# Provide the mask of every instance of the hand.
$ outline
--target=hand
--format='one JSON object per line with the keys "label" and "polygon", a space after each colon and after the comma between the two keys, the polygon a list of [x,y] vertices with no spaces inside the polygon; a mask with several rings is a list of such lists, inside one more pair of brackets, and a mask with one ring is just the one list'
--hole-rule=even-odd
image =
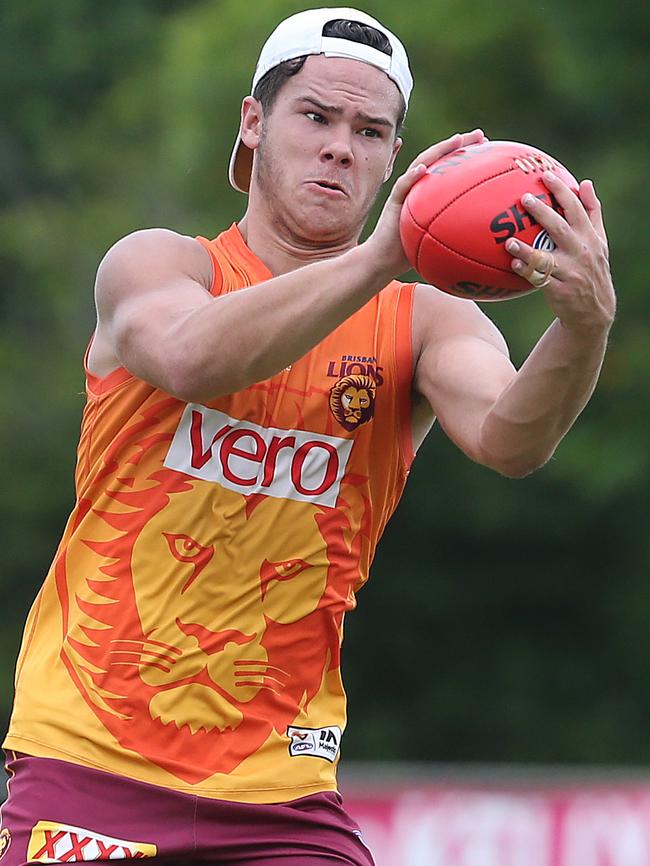
{"label": "hand", "polygon": [[[554,261],[547,284],[541,288],[555,315],[564,326],[574,331],[588,333],[608,331],[613,321],[616,307],[616,299],[609,266],[607,238],[602,218],[601,206],[591,181],[584,181],[580,184],[578,196],[559,178],[551,172],[545,172],[543,178],[545,185],[564,210],[564,218],[542,201],[533,196],[522,197],[522,204],[541,226],[547,230],[556,247],[552,255]],[[532,267],[538,267],[542,257],[548,257],[551,253],[537,251],[519,240],[510,239],[506,244],[506,250],[514,256],[511,265],[514,271],[523,274]]]}
{"label": "hand", "polygon": [[478,129],[471,132],[461,134],[457,133],[449,138],[430,147],[417,156],[403,175],[396,181],[383,209],[374,231],[365,243],[372,250],[375,263],[386,270],[391,279],[412,267],[404,253],[399,234],[399,223],[402,206],[410,189],[425,173],[428,167],[446,155],[464,146],[483,143],[487,140],[482,130]]}

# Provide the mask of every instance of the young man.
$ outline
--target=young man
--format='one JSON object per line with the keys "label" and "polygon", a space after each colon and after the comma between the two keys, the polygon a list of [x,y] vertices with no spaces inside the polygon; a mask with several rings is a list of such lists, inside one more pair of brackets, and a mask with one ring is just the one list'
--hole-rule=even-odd
{"label": "young man", "polygon": [[551,174],[545,181],[565,210],[565,219],[537,199],[525,205],[557,244],[553,256],[511,240],[512,266],[542,288],[556,318],[519,371],[512,368],[502,336],[476,306],[427,286],[394,281],[408,267],[397,232],[400,208],[409,189],[431,163],[460,145],[484,141],[481,131],[457,135],[426,150],[396,182],[372,236],[360,245],[358,239],[378,190],[391,174],[413,80],[400,41],[373,18],[351,9],[307,10],[281,23],[262,49],[233,153],[229,179],[249,197],[245,217],[211,242],[161,230],[137,231],[112,247],[99,268],[96,289],[98,324],[86,358],[88,400],[82,424],[76,480],[78,499],[50,572],[29,616],[18,666],[15,707],[5,746],[11,778],[2,829],[6,863],[83,861],[146,856],[169,862],[294,866],[372,863],[358,829],[343,810],[334,779],[346,711],[339,661],[344,616],[364,583],[377,541],[399,499],[415,450],[436,418],[468,457],[512,477],[526,475],[547,461],[594,389],[615,307],[599,204],[590,181],[581,183],[579,199]]}

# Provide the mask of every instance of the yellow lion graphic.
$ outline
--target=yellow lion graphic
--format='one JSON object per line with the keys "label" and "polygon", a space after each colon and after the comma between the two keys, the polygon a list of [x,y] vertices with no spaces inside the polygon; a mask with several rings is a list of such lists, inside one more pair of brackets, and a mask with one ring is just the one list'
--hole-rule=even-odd
{"label": "yellow lion graphic", "polygon": [[351,431],[372,418],[374,413],[376,390],[376,382],[368,375],[351,375],[338,380],[331,389],[329,401],[331,411],[336,419],[346,430]]}

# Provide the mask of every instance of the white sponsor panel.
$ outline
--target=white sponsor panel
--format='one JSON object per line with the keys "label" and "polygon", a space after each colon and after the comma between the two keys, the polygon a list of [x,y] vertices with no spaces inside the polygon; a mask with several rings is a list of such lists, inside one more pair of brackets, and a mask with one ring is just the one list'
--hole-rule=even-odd
{"label": "white sponsor panel", "polygon": [[197,478],[213,482],[233,491],[244,494],[262,493],[269,496],[334,507],[352,447],[352,440],[306,431],[264,427],[249,421],[234,419],[223,413],[198,404],[187,404],[164,462],[165,466]]}
{"label": "white sponsor panel", "polygon": [[289,738],[289,753],[292,757],[309,756],[323,758],[333,763],[339,752],[342,734],[341,728],[337,726],[330,726],[319,728],[309,728],[293,726],[289,726],[286,733]]}

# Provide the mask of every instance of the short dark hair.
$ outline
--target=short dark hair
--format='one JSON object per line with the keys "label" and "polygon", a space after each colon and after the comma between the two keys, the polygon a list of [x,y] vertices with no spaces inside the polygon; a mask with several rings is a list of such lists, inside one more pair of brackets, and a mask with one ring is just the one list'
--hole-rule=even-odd
{"label": "short dark hair", "polygon": [[[386,35],[372,26],[355,21],[344,19],[335,19],[326,23],[323,29],[323,36],[346,39],[375,48],[388,56],[392,56],[392,47]],[[301,56],[281,63],[269,70],[259,81],[253,91],[253,97],[260,102],[265,113],[270,113],[279,92],[286,81],[301,71],[308,56]],[[406,112],[406,105],[402,93],[398,89],[400,100],[400,110],[396,125],[396,135],[400,130],[403,124]]]}

